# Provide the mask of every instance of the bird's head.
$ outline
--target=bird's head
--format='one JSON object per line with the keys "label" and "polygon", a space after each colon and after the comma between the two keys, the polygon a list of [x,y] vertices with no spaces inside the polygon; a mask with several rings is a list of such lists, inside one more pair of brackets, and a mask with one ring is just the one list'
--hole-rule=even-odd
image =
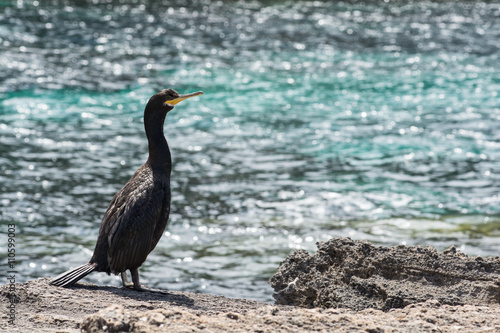
{"label": "bird's head", "polygon": [[188,94],[181,95],[172,89],[164,89],[151,97],[146,108],[157,110],[162,110],[167,112],[173,109],[175,105],[184,100],[193,97],[204,94],[201,91]]}

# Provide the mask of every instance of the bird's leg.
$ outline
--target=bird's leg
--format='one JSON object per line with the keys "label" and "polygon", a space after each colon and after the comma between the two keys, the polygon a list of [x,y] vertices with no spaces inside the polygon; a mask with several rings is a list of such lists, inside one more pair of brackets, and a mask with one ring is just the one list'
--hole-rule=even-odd
{"label": "bird's leg", "polygon": [[157,293],[168,294],[168,292],[167,291],[149,288],[145,286],[141,286],[140,282],[139,281],[139,276],[138,269],[130,269],[131,275],[132,275],[133,287],[135,290],[142,291],[154,292]]}
{"label": "bird's leg", "polygon": [[134,284],[128,280],[127,271],[123,271],[125,272],[121,272],[121,275],[123,287],[129,288],[133,288],[134,286]]}
{"label": "bird's leg", "polygon": [[133,282],[134,289],[138,290],[142,290],[142,288],[140,284],[139,277],[138,269],[132,269],[130,270]]}

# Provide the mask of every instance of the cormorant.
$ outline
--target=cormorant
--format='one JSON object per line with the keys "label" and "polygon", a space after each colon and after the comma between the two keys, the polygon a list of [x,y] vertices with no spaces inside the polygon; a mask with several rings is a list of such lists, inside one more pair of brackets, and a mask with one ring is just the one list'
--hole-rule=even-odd
{"label": "cormorant", "polygon": [[[182,95],[171,89],[165,89],[151,97],[146,106],[144,113],[144,124],[149,146],[149,156],[147,160],[135,173],[119,192],[112,199],[102,220],[97,241],[93,255],[88,263],[63,273],[52,280],[50,284],[63,287],[72,285],[76,282],[90,273],[96,271],[116,274],[121,273],[123,286],[139,290],[156,291],[140,285],[138,269],[146,259],[148,255],[156,246],[163,233],[169,218],[171,196],[170,185],[171,163],[171,154],[163,132],[164,121],[167,113],[173,109],[176,104],[188,98],[204,94],[200,92]],[[126,270],[130,270],[133,283],[128,280]]]}

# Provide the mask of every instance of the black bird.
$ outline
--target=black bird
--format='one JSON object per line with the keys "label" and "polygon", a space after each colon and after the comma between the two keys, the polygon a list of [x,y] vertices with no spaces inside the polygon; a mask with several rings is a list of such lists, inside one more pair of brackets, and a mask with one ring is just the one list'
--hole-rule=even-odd
{"label": "black bird", "polygon": [[[171,154],[163,132],[164,121],[167,113],[173,109],[176,104],[186,99],[203,94],[203,92],[198,92],[182,95],[171,89],[166,89],[150,97],[144,112],[144,120],[145,130],[149,145],[149,158],[135,173],[119,192],[112,199],[103,218],[93,256],[88,263],[66,272],[54,278],[49,284],[63,287],[70,286],[90,273],[96,271],[116,274],[121,273],[123,286],[143,291],[156,291],[140,285],[138,270],[160,239],[168,222],[171,198],[170,182],[171,166]],[[126,270],[130,270],[133,283],[128,280]]]}

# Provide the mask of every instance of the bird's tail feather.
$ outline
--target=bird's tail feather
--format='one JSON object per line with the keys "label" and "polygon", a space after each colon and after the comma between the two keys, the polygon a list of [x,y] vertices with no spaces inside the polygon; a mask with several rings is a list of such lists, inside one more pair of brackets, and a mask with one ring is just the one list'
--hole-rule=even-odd
{"label": "bird's tail feather", "polygon": [[97,264],[95,263],[89,263],[82,265],[71,270],[67,271],[52,279],[50,283],[52,285],[64,287],[73,285],[76,282],[92,272],[96,270]]}

